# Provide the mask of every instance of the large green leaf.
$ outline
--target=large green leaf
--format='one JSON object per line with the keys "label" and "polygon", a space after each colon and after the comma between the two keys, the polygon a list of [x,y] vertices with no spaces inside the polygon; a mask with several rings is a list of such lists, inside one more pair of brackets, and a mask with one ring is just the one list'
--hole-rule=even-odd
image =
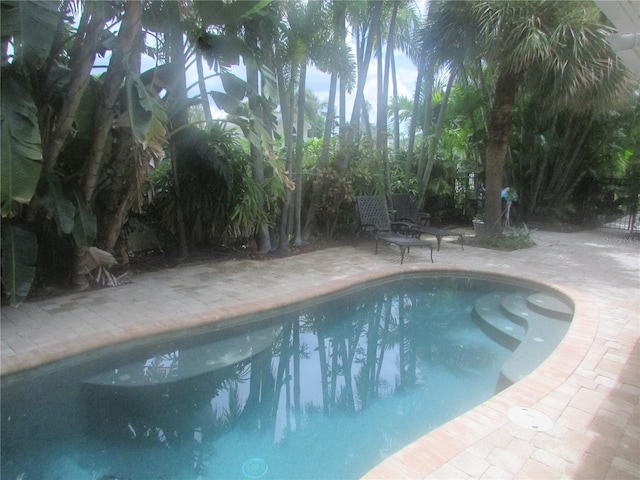
{"label": "large green leaf", "polygon": [[194,4],[205,25],[223,25],[228,27],[240,24],[248,18],[261,13],[273,0],[249,0],[229,2],[222,0],[196,0]]}
{"label": "large green leaf", "polygon": [[7,36],[14,37],[14,46],[17,63],[29,65],[38,68],[44,64],[45,60],[50,54],[52,43],[56,34],[61,16],[57,8],[57,2],[28,0],[2,0],[1,5],[1,29],[3,37]]}
{"label": "large green leaf", "polygon": [[81,195],[75,192],[75,197],[76,211],[72,233],[76,245],[83,247],[91,247],[97,235],[97,220],[95,215],[83,199]]}
{"label": "large green leaf", "polygon": [[168,120],[167,113],[162,103],[147,90],[139,74],[129,71],[126,84],[130,125],[135,139],[143,148],[151,153],[157,162],[161,161],[164,156],[164,150],[167,135],[166,128]]}
{"label": "large green leaf", "polygon": [[0,89],[1,107],[0,121],[1,125],[0,188],[0,200],[2,217],[11,217],[16,215],[18,211],[18,204],[25,204],[30,202],[39,180],[42,166],[42,152],[37,117],[37,110],[30,93],[11,73],[5,70],[2,75],[2,88]]}
{"label": "large green leaf", "polygon": [[247,95],[248,85],[246,81],[228,72],[224,72],[220,74],[223,86],[226,93],[241,102]]}
{"label": "large green leaf", "polygon": [[66,234],[70,234],[73,229],[76,209],[72,202],[64,195],[61,183],[56,175],[51,173],[43,173],[38,189],[38,196],[42,205],[49,209],[52,213],[61,231]]}
{"label": "large green leaf", "polygon": [[239,100],[235,97],[226,93],[222,92],[215,91],[211,91],[210,94],[219,109],[220,109],[231,115],[240,115],[244,110],[244,104]]}
{"label": "large green leaf", "polygon": [[130,123],[134,137],[139,143],[144,143],[147,133],[151,126],[153,114],[153,104],[144,85],[138,76],[127,75],[126,88],[128,102]]}
{"label": "large green leaf", "polygon": [[240,55],[249,55],[251,54],[243,40],[237,36],[213,34],[208,32],[201,32],[196,39],[196,45],[203,57],[207,62],[210,69],[214,67],[216,71],[231,67],[233,65],[239,65]]}
{"label": "large green leaf", "polygon": [[2,225],[1,238],[2,282],[9,297],[12,306],[18,306],[28,295],[35,276],[37,255],[38,249],[36,236],[31,232],[6,220]]}

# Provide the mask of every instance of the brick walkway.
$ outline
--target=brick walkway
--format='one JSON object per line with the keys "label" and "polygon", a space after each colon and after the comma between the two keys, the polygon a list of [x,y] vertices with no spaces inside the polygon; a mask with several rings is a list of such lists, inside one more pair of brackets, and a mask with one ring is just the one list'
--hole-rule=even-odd
{"label": "brick walkway", "polygon": [[[567,337],[551,357],[531,375],[480,406],[419,439],[373,469],[367,478],[546,478],[640,478],[640,242],[630,242],[610,231],[592,231],[570,234],[535,232],[536,248],[514,252],[502,252],[443,243],[441,251],[434,253],[435,265],[428,262],[428,252],[413,249],[401,268],[395,247],[385,247],[374,257],[372,243],[364,242],[356,248],[342,247],[262,262],[243,260],[188,265],[135,277],[124,287],[97,290],[26,303],[18,309],[3,308],[1,324],[1,371],[3,376],[77,353],[137,337],[193,326],[345,288],[358,282],[408,270],[468,270],[523,278],[550,285],[573,298],[577,312]],[[508,412],[514,407],[528,407],[551,418],[553,425],[549,430],[539,431],[523,428],[509,419]]]}

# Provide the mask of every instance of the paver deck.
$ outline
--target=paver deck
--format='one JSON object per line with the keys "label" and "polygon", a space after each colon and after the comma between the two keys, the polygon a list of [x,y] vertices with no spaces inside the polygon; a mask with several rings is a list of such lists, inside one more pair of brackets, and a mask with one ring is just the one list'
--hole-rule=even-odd
{"label": "paver deck", "polygon": [[[125,287],[102,289],[28,302],[17,309],[3,307],[0,327],[2,376],[37,366],[73,354],[133,338],[206,323],[241,314],[285,304],[367,280],[405,271],[463,270],[519,277],[551,286],[572,298],[576,313],[567,336],[555,352],[531,375],[479,406],[408,445],[369,472],[367,478],[518,478],[531,479],[574,478],[595,479],[640,477],[640,241],[626,241],[612,230],[569,233],[534,232],[537,247],[514,252],[500,252],[468,246],[463,252],[458,245],[443,242],[440,252],[434,254],[435,265],[430,263],[428,250],[413,249],[400,267],[398,247],[385,247],[374,257],[372,243],[364,242],[356,247],[338,247],[269,261],[233,260],[202,264],[188,264],[167,270],[134,276]],[[531,428],[509,419],[514,407],[524,407],[548,416],[553,422],[548,430]]]}

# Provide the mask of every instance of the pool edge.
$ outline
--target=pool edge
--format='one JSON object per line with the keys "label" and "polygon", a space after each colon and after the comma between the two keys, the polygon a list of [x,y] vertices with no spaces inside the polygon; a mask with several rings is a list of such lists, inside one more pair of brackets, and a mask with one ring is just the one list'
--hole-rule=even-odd
{"label": "pool edge", "polygon": [[469,449],[485,442],[491,444],[490,435],[504,427],[522,428],[512,423],[506,414],[510,408],[522,406],[541,410],[555,422],[563,410],[541,405],[544,399],[566,382],[581,364],[594,342],[600,317],[597,303],[584,293],[569,287],[557,285],[533,277],[498,274],[481,270],[468,270],[498,278],[518,280],[544,286],[567,297],[574,304],[574,316],[566,335],[555,350],[531,373],[523,379],[500,392],[481,404],[435,429],[403,448],[380,463],[364,475],[361,479],[427,478],[442,466],[448,464],[458,455]]}
{"label": "pool edge", "polygon": [[[492,272],[487,269],[451,267],[436,265],[391,266],[358,274],[330,278],[322,284],[291,294],[272,296],[233,306],[219,308],[213,311],[186,315],[147,323],[143,325],[114,332],[103,332],[99,335],[81,335],[73,341],[64,342],[15,358],[5,359],[2,363],[2,377],[28,370],[74,355],[124,342],[183,329],[201,326],[292,304],[341,291],[347,288],[409,272],[413,273],[479,275],[537,285],[560,293],[572,301],[575,312],[573,321],[564,339],[552,354],[530,375],[478,406],[425,435],[374,467],[362,478],[425,478],[465,450],[486,439],[492,433],[509,423],[506,411],[513,406],[534,406],[570,378],[591,347],[599,323],[599,312],[596,302],[581,292],[568,287],[553,284],[547,280],[525,275],[514,275]],[[547,410],[554,421],[560,414]]]}

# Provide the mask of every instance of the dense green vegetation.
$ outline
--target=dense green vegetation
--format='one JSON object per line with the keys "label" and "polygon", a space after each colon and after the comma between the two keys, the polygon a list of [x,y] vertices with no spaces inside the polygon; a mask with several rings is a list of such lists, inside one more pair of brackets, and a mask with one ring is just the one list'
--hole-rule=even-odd
{"label": "dense green vegetation", "polygon": [[[638,81],[616,58],[605,38],[614,28],[591,1],[504,1],[430,2],[423,17],[416,1],[171,1],[29,2],[2,0],[2,182],[1,187],[3,296],[19,305],[34,283],[66,282],[85,289],[90,275],[107,283],[115,281],[106,269],[116,262],[125,263],[134,235],[186,257],[194,246],[254,243],[257,252],[283,251],[319,236],[327,238],[356,229],[355,197],[360,194],[412,192],[428,207],[444,196],[457,196],[468,217],[481,212],[493,236],[502,234],[502,187],[509,186],[518,193],[520,218],[569,218],[576,211],[585,182],[603,177],[636,178],[640,163],[640,102]],[[416,86],[413,99],[398,96],[396,56],[401,52],[415,63]],[[305,87],[310,66],[326,74],[329,96],[325,103]],[[364,98],[373,64],[377,73],[375,98]],[[474,200],[483,193],[485,201],[482,213]],[[217,78],[221,87],[212,91],[210,78]],[[212,108],[225,116],[213,119]]]}

